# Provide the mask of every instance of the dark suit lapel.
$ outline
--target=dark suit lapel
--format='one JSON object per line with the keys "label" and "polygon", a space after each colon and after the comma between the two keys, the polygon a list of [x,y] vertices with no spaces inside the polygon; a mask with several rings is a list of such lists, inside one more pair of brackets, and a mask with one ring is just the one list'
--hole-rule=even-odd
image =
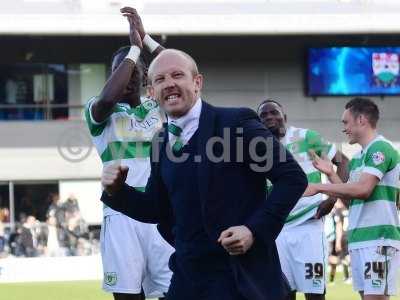
{"label": "dark suit lapel", "polygon": [[165,153],[165,148],[168,142],[168,136],[167,123],[163,123],[163,125],[161,129],[156,133],[156,136],[152,141],[151,161],[155,163],[156,164],[152,164],[152,168],[156,168],[157,169],[152,171],[155,171],[158,175],[159,173],[159,161],[160,163],[163,158],[163,154]]}
{"label": "dark suit lapel", "polygon": [[206,151],[207,143],[210,138],[214,136],[215,128],[215,112],[212,106],[207,103],[203,101],[202,104],[202,108],[200,116],[198,131],[198,153],[201,157],[201,161],[198,166],[198,183],[201,203],[204,205],[208,198],[208,190],[209,182],[211,178],[209,169],[210,163],[207,157]]}

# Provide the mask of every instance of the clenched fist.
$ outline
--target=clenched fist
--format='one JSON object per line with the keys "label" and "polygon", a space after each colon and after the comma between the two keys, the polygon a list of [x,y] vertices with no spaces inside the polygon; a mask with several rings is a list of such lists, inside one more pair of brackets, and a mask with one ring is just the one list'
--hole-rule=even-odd
{"label": "clenched fist", "polygon": [[246,226],[242,225],[243,226],[234,226],[227,229],[222,232],[219,237],[218,241],[230,255],[239,255],[244,254],[250,249],[254,242],[254,238],[252,233]]}
{"label": "clenched fist", "polygon": [[113,164],[115,165],[110,165],[104,168],[102,173],[101,182],[106,192],[110,195],[112,195],[119,191],[122,187],[126,180],[129,169],[127,166],[123,166],[117,165]]}

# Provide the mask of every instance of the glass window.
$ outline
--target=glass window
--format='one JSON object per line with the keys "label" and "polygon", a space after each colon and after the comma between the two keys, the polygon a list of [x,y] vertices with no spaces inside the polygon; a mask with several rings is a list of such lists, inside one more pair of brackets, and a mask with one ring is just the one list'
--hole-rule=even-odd
{"label": "glass window", "polygon": [[68,97],[66,66],[61,64],[22,63],[18,63],[11,65],[0,65],[0,119],[5,120],[32,120],[55,119],[64,119],[68,117],[67,101]]}
{"label": "glass window", "polygon": [[29,183],[25,184],[19,183],[15,183],[14,189],[15,201],[15,211],[16,221],[19,222],[23,221],[27,216],[34,216],[37,220],[42,221],[46,221],[46,217],[47,211],[51,204],[53,195],[58,195],[58,183],[56,182],[54,183]]}
{"label": "glass window", "polygon": [[71,64],[16,63],[11,65],[3,64],[0,65],[0,120],[51,120],[82,119],[82,110],[88,99],[99,94],[103,86],[106,79],[106,65],[97,63]]}

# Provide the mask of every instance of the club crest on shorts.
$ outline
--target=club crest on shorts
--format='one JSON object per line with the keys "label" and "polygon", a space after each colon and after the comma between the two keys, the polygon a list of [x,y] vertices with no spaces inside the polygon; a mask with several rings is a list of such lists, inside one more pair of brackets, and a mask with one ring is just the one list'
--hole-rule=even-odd
{"label": "club crest on shorts", "polygon": [[385,157],[383,153],[381,152],[376,152],[372,154],[372,159],[374,164],[377,165],[378,165],[384,162],[385,161]]}
{"label": "club crest on shorts", "polygon": [[372,280],[372,287],[376,288],[380,288],[382,285],[382,280],[378,279],[374,279],[376,280]]}
{"label": "club crest on shorts", "polygon": [[104,281],[106,285],[110,286],[114,286],[117,282],[117,276],[116,272],[107,272],[105,273],[104,274]]}
{"label": "club crest on shorts", "polygon": [[312,287],[321,287],[322,285],[322,280],[320,279],[313,279],[312,285],[314,286]]}

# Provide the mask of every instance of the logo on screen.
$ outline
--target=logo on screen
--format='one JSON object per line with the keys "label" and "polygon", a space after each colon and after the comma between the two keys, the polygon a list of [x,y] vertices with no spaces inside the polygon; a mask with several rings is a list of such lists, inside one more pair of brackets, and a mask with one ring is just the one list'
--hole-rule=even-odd
{"label": "logo on screen", "polygon": [[372,64],[374,79],[374,84],[379,87],[393,87],[399,84],[399,73],[400,69],[399,62],[399,55],[395,53],[386,53],[384,52],[378,53],[374,52],[376,53],[372,53]]}

